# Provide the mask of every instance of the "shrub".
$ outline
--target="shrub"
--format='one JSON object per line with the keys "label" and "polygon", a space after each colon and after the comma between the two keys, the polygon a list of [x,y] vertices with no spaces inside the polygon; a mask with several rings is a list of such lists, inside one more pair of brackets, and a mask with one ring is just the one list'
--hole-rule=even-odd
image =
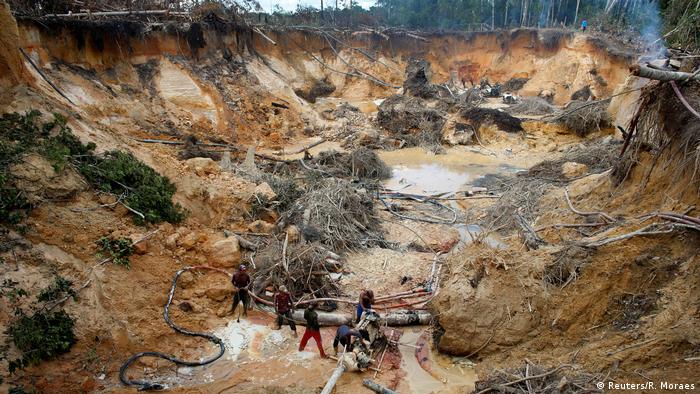
{"label": "shrub", "polygon": [[114,239],[110,237],[102,237],[96,242],[103,256],[110,257],[112,258],[114,264],[121,265],[130,268],[130,263],[129,257],[133,254],[134,251],[131,240],[126,238],[122,238]]}
{"label": "shrub", "polygon": [[49,160],[57,172],[69,164],[74,164],[93,186],[121,197],[126,204],[135,211],[140,212],[143,218],[134,212],[137,223],[156,223],[161,221],[178,222],[184,218],[184,212],[180,207],[172,203],[172,196],[176,189],[170,181],[128,153],[117,151],[108,152],[102,156],[94,155],[95,143],[82,144],[67,125],[65,118],[55,113],[53,120],[45,123],[38,122],[41,112],[34,110],[22,115],[17,113],[3,114],[0,120],[0,222],[15,224],[20,223],[31,207],[21,191],[13,187],[9,166],[17,161],[26,153],[37,152]]}
{"label": "shrub", "polygon": [[118,151],[106,152],[103,157],[91,157],[90,161],[83,160],[79,165],[80,172],[87,178],[89,182],[103,191],[124,197],[125,204],[134,210],[140,212],[144,217],[136,216],[134,220],[138,223],[157,223],[162,221],[175,222],[180,222],[185,216],[183,209],[178,205],[172,204],[172,197],[176,190],[175,185],[129,153]]}
{"label": "shrub", "polygon": [[7,331],[8,338],[22,353],[22,358],[9,361],[8,368],[10,373],[14,373],[18,369],[37,364],[43,360],[49,360],[69,351],[72,345],[77,341],[73,330],[74,326],[74,321],[64,310],[52,313],[39,311],[28,317],[21,311],[18,318],[11,323]]}
{"label": "shrub", "polygon": [[75,301],[77,294],[73,288],[72,289],[73,282],[64,278],[60,276],[56,276],[54,283],[49,286],[41,291],[38,296],[37,300],[43,302],[52,301],[56,300],[65,295],[72,297]]}

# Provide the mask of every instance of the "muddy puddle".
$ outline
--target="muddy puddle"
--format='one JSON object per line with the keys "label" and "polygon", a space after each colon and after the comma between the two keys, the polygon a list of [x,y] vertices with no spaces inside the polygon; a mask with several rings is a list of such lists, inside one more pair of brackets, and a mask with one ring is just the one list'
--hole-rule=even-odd
{"label": "muddy puddle", "polygon": [[[472,391],[477,377],[472,364],[467,364],[458,359],[440,354],[434,350],[430,351],[432,374],[423,369],[418,362],[414,347],[404,346],[399,346],[401,354],[401,368],[407,374],[401,387],[408,388],[400,392],[417,394],[430,393],[463,393]],[[406,327],[401,339],[401,343],[416,344],[425,327]]]}
{"label": "muddy puddle", "polygon": [[477,180],[491,174],[513,174],[523,169],[512,160],[485,155],[458,148],[448,149],[445,154],[435,155],[422,148],[410,148],[379,153],[382,160],[392,168],[392,177],[384,184],[388,189],[401,191],[406,193],[421,194],[425,195],[469,190]]}

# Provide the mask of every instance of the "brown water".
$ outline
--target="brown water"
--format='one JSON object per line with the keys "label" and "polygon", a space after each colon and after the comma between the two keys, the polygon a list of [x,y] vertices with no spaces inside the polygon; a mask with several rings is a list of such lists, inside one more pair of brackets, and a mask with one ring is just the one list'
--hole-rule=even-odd
{"label": "brown water", "polygon": [[448,149],[445,154],[435,155],[422,148],[411,148],[392,151],[379,152],[381,159],[392,168],[392,177],[384,184],[388,189],[417,194],[431,194],[464,191],[469,189],[476,180],[489,174],[515,173],[522,168],[516,159],[505,156],[493,156],[473,152],[461,147]]}
{"label": "brown water", "polygon": [[[460,365],[457,359],[442,355],[435,351],[430,352],[434,374],[432,375],[423,369],[416,358],[414,348],[406,346],[399,346],[402,355],[401,368],[407,375],[401,387],[408,387],[408,391],[401,391],[402,394],[407,393],[423,394],[428,393],[463,393],[473,391],[477,377],[473,367]],[[401,338],[401,343],[415,344],[425,327],[406,327]],[[435,376],[444,379],[439,381]]]}

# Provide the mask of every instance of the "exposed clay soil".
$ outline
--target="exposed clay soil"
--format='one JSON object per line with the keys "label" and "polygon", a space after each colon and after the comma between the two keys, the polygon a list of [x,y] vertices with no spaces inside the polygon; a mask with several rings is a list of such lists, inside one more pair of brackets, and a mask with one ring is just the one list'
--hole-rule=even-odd
{"label": "exposed clay soil", "polygon": [[[0,109],[4,113],[34,108],[46,115],[56,111],[67,117],[74,133],[100,151],[126,149],[176,184],[175,200],[190,212],[182,225],[135,226],[127,210],[120,205],[111,208],[94,192],[63,182],[73,197],[40,202],[30,215],[27,234],[7,234],[25,244],[4,255],[2,277],[20,282],[31,293],[51,283],[56,272],[78,284],[91,281],[65,309],[76,321],[77,342],[68,353],[10,377],[1,371],[3,390],[17,383],[41,392],[135,392],[118,383],[118,368],[133,353],[151,349],[173,353],[187,359],[200,359],[215,349],[208,343],[174,333],[161,317],[173,274],[183,266],[213,264],[231,271],[239,264],[221,263],[212,248],[225,231],[248,232],[252,197],[261,182],[252,182],[244,152],[251,146],[281,159],[302,158],[303,154],[286,154],[321,138],[328,140],[309,151],[350,150],[362,145],[380,149],[380,156],[399,175],[384,182],[387,187],[433,194],[440,187],[462,192],[487,175],[512,175],[545,160],[566,160],[571,147],[589,141],[604,141],[617,150],[619,137],[611,127],[580,137],[540,116],[522,117],[523,132],[512,133],[487,119],[472,124],[440,98],[420,103],[444,115],[446,134],[468,129],[457,124],[468,124],[478,132],[479,141],[447,148],[437,156],[421,147],[393,150],[398,147],[392,135],[375,123],[381,100],[403,91],[329,70],[361,69],[391,85],[402,86],[408,58],[426,59],[432,65],[432,83],[467,88],[483,79],[504,83],[513,78],[528,78],[518,94],[524,96],[553,95],[554,106],[568,103],[572,94],[586,86],[598,99],[638,83],[627,76],[628,55],[602,49],[599,40],[569,32],[518,30],[512,32],[428,35],[429,43],[393,36],[390,40],[343,35],[349,45],[367,48],[381,63],[343,47],[337,56],[318,33],[293,30],[267,32],[278,43],[274,46],[250,31],[204,32],[207,45],[192,55],[185,38],[157,30],[144,36],[97,40],[107,34],[97,29],[92,33],[20,20],[17,38],[11,28],[0,33]],[[481,241],[469,242],[455,225],[488,224],[483,218],[497,199],[456,199],[448,204],[459,213],[454,224],[425,223],[395,217],[377,203],[376,213],[391,248],[372,248],[343,253],[345,263],[339,284],[344,297],[356,299],[361,289],[372,287],[378,296],[423,286],[430,275],[436,251],[442,253],[440,293],[427,305],[438,323],[428,329],[435,333],[432,374],[420,368],[411,347],[387,352],[378,381],[400,392],[466,393],[493,370],[522,365],[525,358],[544,366],[575,363],[579,370],[607,375],[617,381],[640,381],[645,377],[689,383],[700,374],[697,361],[682,360],[698,356],[698,244],[696,232],[640,237],[584,251],[571,245],[584,237],[595,237],[584,230],[550,227],[538,232],[547,245],[527,251],[517,230],[499,230],[500,249]],[[300,354],[288,329],[273,330],[273,317],[257,310],[235,325],[229,311],[232,288],[224,275],[190,275],[176,292],[172,319],[190,329],[212,331],[224,337],[229,348],[224,358],[206,368],[178,369],[163,361],[144,360],[128,373],[167,381],[173,393],[246,392],[303,393],[320,391],[335,363],[317,358],[314,341]],[[699,203],[697,192],[662,172],[652,172],[644,189],[640,186],[653,159],[643,156],[628,180],[614,186],[609,173],[584,170],[555,185],[538,202],[533,227],[576,222],[582,219],[568,208],[564,198],[564,185],[577,208],[628,218],[654,211],[683,211]],[[181,147],[143,142],[140,139],[180,141],[191,134],[202,142],[235,144],[231,159],[208,169],[180,159]],[[159,230],[131,257],[131,269],[108,264],[92,268],[99,260],[95,243],[102,235],[137,238]],[[336,387],[336,393],[370,392],[360,385],[364,376],[346,373]],[[628,119],[636,103],[625,98],[614,101],[609,110],[614,119]],[[53,90],[15,49],[21,47],[73,104]],[[405,327],[405,343],[416,343],[426,327]],[[0,331],[11,318],[12,308],[0,302]],[[491,98],[481,105],[492,113],[505,104]],[[321,331],[327,349],[334,335],[334,327]],[[604,235],[613,236],[636,227],[616,227]],[[410,210],[421,209],[417,202],[401,203]],[[12,18],[1,12],[3,25],[13,25]],[[212,149],[212,157],[223,158],[222,149]]]}

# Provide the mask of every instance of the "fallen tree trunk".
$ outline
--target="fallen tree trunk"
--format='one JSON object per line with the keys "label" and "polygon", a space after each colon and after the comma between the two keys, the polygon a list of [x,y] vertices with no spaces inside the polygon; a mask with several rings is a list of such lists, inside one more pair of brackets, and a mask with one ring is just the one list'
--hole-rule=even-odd
{"label": "fallen tree trunk", "polygon": [[363,385],[368,388],[377,393],[382,394],[395,394],[396,392],[387,388],[384,386],[373,381],[369,379],[363,379]]}
{"label": "fallen tree trunk", "polygon": [[700,74],[696,74],[674,71],[653,69],[645,66],[637,65],[632,65],[630,69],[631,74],[640,77],[662,81],[679,81],[696,80],[700,81]]}
{"label": "fallen tree trunk", "polygon": [[[386,322],[388,326],[426,325],[431,321],[432,315],[426,311],[419,311],[404,310],[400,311],[396,311],[381,315]],[[323,326],[336,326],[352,324],[355,318],[352,314],[322,312],[318,311],[318,318],[319,324]],[[304,310],[295,310],[292,315],[294,320],[304,322],[303,316]]]}

